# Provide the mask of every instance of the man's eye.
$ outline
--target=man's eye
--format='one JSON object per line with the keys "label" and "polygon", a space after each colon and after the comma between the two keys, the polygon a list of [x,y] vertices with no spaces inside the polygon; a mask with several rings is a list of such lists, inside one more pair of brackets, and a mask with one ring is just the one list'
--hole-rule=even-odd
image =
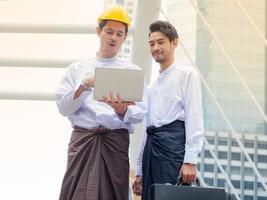
{"label": "man's eye", "polygon": [[109,34],[113,34],[113,31],[107,30],[106,33]]}

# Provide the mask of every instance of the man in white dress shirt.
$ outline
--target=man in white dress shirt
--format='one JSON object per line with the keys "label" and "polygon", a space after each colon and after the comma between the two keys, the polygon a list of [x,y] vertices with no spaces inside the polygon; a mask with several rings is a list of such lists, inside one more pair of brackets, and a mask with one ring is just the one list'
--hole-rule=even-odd
{"label": "man in white dress shirt", "polygon": [[136,171],[136,179],[133,185],[133,190],[136,195],[142,195],[142,200],[152,200],[151,185],[155,183],[168,183],[175,184],[178,176],[181,176],[183,183],[191,184],[196,178],[196,166],[198,154],[201,150],[203,143],[203,120],[202,107],[201,84],[198,74],[191,66],[181,66],[175,63],[174,53],[178,43],[178,35],[176,30],[170,23],[163,21],[156,21],[150,25],[149,43],[151,53],[154,59],[161,66],[157,80],[149,85],[147,90],[148,94],[148,112],[146,118],[146,123],[147,129],[143,136]]}
{"label": "man in white dress shirt", "polygon": [[128,156],[129,140],[129,133],[133,133],[133,125],[142,121],[146,111],[146,107],[144,103],[140,102],[125,103],[120,95],[111,93],[104,97],[102,101],[93,100],[94,72],[95,67],[119,68],[140,69],[140,68],[129,62],[123,60],[117,57],[119,49],[126,38],[128,29],[130,25],[130,20],[125,9],[117,5],[113,5],[105,10],[98,19],[98,27],[95,29],[100,40],[100,46],[95,58],[88,59],[72,64],[68,67],[65,75],[59,85],[56,91],[56,101],[59,111],[63,116],[67,116],[72,125],[73,129],[68,149],[68,158],[67,169],[63,181],[60,194],[60,200],[124,200],[128,199],[129,187],[129,160]]}

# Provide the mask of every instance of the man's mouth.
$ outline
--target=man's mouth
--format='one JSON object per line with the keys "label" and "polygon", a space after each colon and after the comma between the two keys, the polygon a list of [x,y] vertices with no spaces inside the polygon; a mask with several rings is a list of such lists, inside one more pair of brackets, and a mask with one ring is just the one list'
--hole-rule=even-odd
{"label": "man's mouth", "polygon": [[159,53],[153,53],[153,56],[158,56],[162,53],[157,52]]}
{"label": "man's mouth", "polygon": [[109,46],[114,47],[117,45],[114,43],[109,43]]}

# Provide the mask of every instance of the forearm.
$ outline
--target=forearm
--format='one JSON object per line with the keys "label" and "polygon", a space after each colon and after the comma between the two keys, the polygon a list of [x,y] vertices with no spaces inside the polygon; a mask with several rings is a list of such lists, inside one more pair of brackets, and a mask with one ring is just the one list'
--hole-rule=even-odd
{"label": "forearm", "polygon": [[81,87],[83,86],[81,86],[75,91],[73,99],[75,99],[79,98],[84,91],[85,90]]}

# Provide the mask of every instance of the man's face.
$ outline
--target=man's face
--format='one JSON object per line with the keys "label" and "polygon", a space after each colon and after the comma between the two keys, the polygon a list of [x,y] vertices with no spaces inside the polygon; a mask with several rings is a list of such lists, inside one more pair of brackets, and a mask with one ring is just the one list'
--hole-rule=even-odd
{"label": "man's face", "polygon": [[122,44],[125,40],[127,36],[125,32],[125,26],[123,23],[115,21],[107,21],[106,25],[105,25],[101,31],[99,27],[97,29],[97,33],[100,39],[100,52],[103,57],[107,57],[107,58],[115,56],[118,52]]}
{"label": "man's face", "polygon": [[167,36],[162,33],[157,31],[150,34],[149,41],[150,51],[155,61],[161,64],[168,63],[174,56],[174,51],[177,46],[177,39],[170,42],[170,41]]}

